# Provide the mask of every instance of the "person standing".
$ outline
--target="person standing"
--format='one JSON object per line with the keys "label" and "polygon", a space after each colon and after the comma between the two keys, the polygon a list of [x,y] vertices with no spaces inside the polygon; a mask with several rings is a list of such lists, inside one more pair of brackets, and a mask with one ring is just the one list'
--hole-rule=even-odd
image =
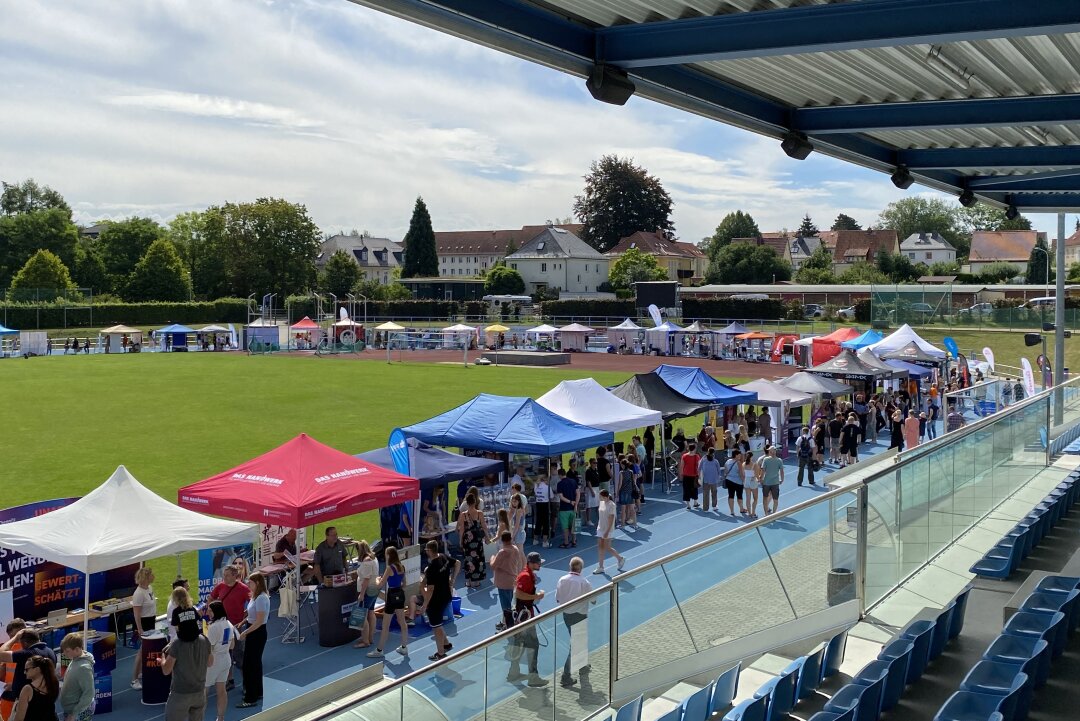
{"label": "person standing", "polygon": [[651,478],[651,472],[647,466],[647,456],[646,449],[639,435],[632,438],[634,442],[635,462],[638,466],[637,483],[637,493],[635,498],[636,510],[639,514],[641,505],[645,503],[644,490],[644,485],[648,478]]}
{"label": "person standing", "polygon": [[427,658],[431,661],[437,661],[445,658],[448,651],[452,649],[452,644],[448,641],[444,627],[446,612],[451,602],[453,591],[451,584],[451,562],[440,550],[438,541],[432,540],[427,542],[425,549],[429,561],[423,576],[423,600],[418,610],[419,615],[426,613],[428,624],[432,629],[436,644],[436,652]]}
{"label": "person standing", "polygon": [[822,417],[817,419],[814,426],[813,435],[816,462],[815,467],[820,469],[824,466],[825,458],[825,451],[827,447],[828,432],[826,418]]}
{"label": "person standing", "polygon": [[238,638],[244,645],[242,672],[244,688],[242,702],[236,707],[247,708],[255,706],[263,697],[263,672],[262,657],[267,639],[267,630],[266,625],[270,610],[270,601],[266,586],[265,578],[261,572],[255,572],[249,577],[250,599],[246,607],[246,627],[239,633]]}
{"label": "person standing", "polygon": [[90,721],[93,716],[95,704],[94,665],[94,656],[86,651],[82,633],[68,633],[61,642],[60,648],[62,656],[69,662],[64,677],[59,698],[65,721]]}
{"label": "person standing", "polygon": [[365,610],[365,620],[360,639],[353,644],[354,648],[366,648],[372,643],[376,620],[374,609],[379,595],[377,580],[379,573],[379,565],[366,540],[362,540],[358,545],[358,551],[359,565],[357,573],[357,581],[358,599]]}
{"label": "person standing", "polygon": [[616,495],[618,508],[620,516],[620,523],[624,529],[629,525],[629,521],[634,502],[633,497],[634,476],[631,464],[626,457],[620,457],[618,474],[616,486]]}
{"label": "person standing", "polygon": [[[568,573],[560,578],[556,587],[556,604],[568,604],[590,592],[592,588],[588,580],[581,576],[584,563],[582,558],[575,556],[570,561]],[[563,612],[563,619],[567,629],[570,640],[562,672],[561,683],[563,687],[572,687],[576,682],[571,673],[571,659],[575,648],[573,638],[575,625],[587,620],[588,602],[582,602],[571,606]]]}
{"label": "person standing", "polygon": [[[518,575],[515,587],[515,623],[523,623],[537,614],[536,602],[544,598],[544,591],[536,588],[536,573],[542,565],[543,560],[539,553],[533,552],[526,557],[526,565]],[[539,641],[534,627],[530,626],[517,634],[509,642],[523,647],[520,655],[513,661],[507,677],[507,682],[514,683],[525,677],[521,672],[520,663],[522,658],[527,658],[528,672],[528,686],[533,687],[544,687],[549,682],[538,674],[538,663]]]}
{"label": "person standing", "polygon": [[739,451],[734,451],[731,456],[725,463],[723,473],[724,482],[728,497],[728,503],[730,515],[735,516],[734,509],[735,500],[737,497],[740,513],[747,514],[743,499],[744,483],[744,476],[742,460],[743,454]]}
{"label": "person standing", "polygon": [[560,526],[562,530],[563,542],[559,548],[576,547],[576,541],[574,529],[581,492],[577,482],[571,478],[562,475],[556,487],[556,495],[559,505],[559,512],[558,517]]}
{"label": "person standing", "polygon": [[909,410],[907,416],[903,422],[903,429],[905,444],[905,448],[910,449],[916,447],[919,442],[919,421],[914,410]]}
{"label": "person standing", "polygon": [[772,434],[771,415],[769,410],[764,406],[762,406],[757,417],[757,426],[759,435],[764,438],[768,442],[773,442]]}
{"label": "person standing", "polygon": [[613,472],[611,460],[607,456],[607,449],[601,446],[596,449],[596,455],[595,455],[597,471],[599,480],[599,489],[607,488],[611,493],[612,489],[611,482],[613,478]]}
{"label": "person standing", "polygon": [[165,709],[165,721],[202,721],[207,701],[206,686],[208,671],[213,662],[210,640],[196,630],[194,637],[190,637],[181,629],[176,640],[169,643],[165,650],[165,659],[162,665],[162,674],[172,677],[170,690]]}
{"label": "person standing", "polygon": [[500,535],[501,548],[490,558],[490,566],[493,572],[493,580],[498,596],[503,616],[502,620],[496,626],[496,631],[501,631],[513,625],[512,610],[515,586],[517,575],[525,564],[525,557],[522,552],[513,542],[512,536],[508,531]]}
{"label": "person standing", "polygon": [[[246,584],[241,581],[239,569],[230,563],[222,569],[222,581],[213,588],[209,597],[210,602],[220,601],[224,607],[229,622],[236,628],[243,624],[246,612],[246,606],[250,597],[250,590]],[[233,662],[237,665],[242,665],[242,656],[240,644],[234,642],[233,651]],[[232,664],[229,664],[229,676],[226,682],[226,691],[232,690],[235,685],[232,675]]]}
{"label": "person standing", "polygon": [[625,558],[614,549],[612,542],[617,508],[606,489],[601,489],[600,494],[600,499],[598,511],[597,538],[598,560],[598,567],[592,572],[597,575],[604,573],[605,554],[609,553],[617,559],[617,570],[621,571],[625,564]]}
{"label": "person standing", "polygon": [[[45,643],[41,639],[37,631],[24,627],[6,641],[0,648],[0,663],[10,663],[14,666],[12,675],[5,690],[10,695],[12,702],[16,707],[12,718],[17,718],[18,708],[21,701],[24,687],[31,681],[26,671],[30,658],[41,656],[51,661],[54,669],[56,656],[53,650]],[[18,650],[11,650],[17,646],[21,648]]]}
{"label": "person standing", "polygon": [[946,433],[960,429],[966,425],[966,420],[959,410],[957,405],[953,403],[946,419]]}
{"label": "person standing", "polygon": [[891,422],[890,435],[890,449],[895,448],[901,452],[904,448],[903,413],[898,409],[892,413],[890,418]]}
{"label": "person standing", "polygon": [[[0,694],[0,720],[6,721],[11,715],[16,698],[11,686],[18,666],[9,658],[0,668],[0,686],[3,690]],[[5,629],[8,640],[0,648],[0,653],[11,655],[23,649],[19,634],[27,626],[22,618],[14,618],[6,624]]]}
{"label": "person standing", "polygon": [[757,518],[756,510],[759,498],[759,490],[760,486],[759,469],[753,458],[753,451],[746,451],[743,456],[742,466],[743,474],[743,482],[746,511],[748,515],[752,520]]}
{"label": "person standing", "polygon": [[599,490],[600,484],[599,477],[599,473],[596,466],[596,458],[590,458],[584,476],[585,481],[582,490],[586,500],[585,506],[584,523],[588,524],[592,522],[592,509],[598,508],[599,498]]}
{"label": "person standing", "polygon": [[808,426],[803,426],[800,437],[796,441],[796,452],[798,463],[797,486],[803,486],[804,470],[808,471],[809,484],[815,487],[813,459],[816,449],[816,443],[810,435],[810,430]]}
{"label": "person standing", "polygon": [[645,483],[653,484],[653,476],[655,465],[655,449],[656,441],[652,426],[648,426],[644,429],[642,440],[645,451],[644,461],[645,465]]}
{"label": "person standing", "polygon": [[216,690],[216,721],[224,721],[228,701],[227,694],[227,684],[231,671],[232,651],[235,645],[237,633],[235,628],[228,618],[224,604],[219,601],[210,601],[209,608],[211,622],[208,628],[208,639],[210,643],[213,661],[207,673],[205,684],[207,700],[211,689]]}
{"label": "person standing", "polygon": [[699,476],[702,488],[703,502],[703,509],[707,512],[711,509],[719,510],[717,486],[720,481],[722,470],[721,462],[715,456],[715,449],[709,448],[705,457],[699,461]]}
{"label": "person standing", "polygon": [[782,460],[777,456],[776,447],[772,446],[768,449],[764,458],[760,461],[763,511],[765,515],[776,512],[778,506],[780,487],[784,480],[784,465]]}
{"label": "person standing", "polygon": [[700,457],[696,452],[696,445],[691,442],[686,445],[687,450],[682,455],[680,461],[680,473],[682,480],[683,501],[686,506],[686,510],[691,510],[691,502],[694,508],[701,508],[698,498],[697,487],[699,472]]}
{"label": "person standing", "polygon": [[842,414],[838,411],[828,423],[828,435],[829,461],[835,465],[841,465],[841,438],[844,422]]}
{"label": "person standing", "polygon": [[849,464],[855,464],[858,460],[858,449],[862,431],[862,427],[858,415],[853,412],[848,415],[847,420],[841,431],[840,447],[841,457],[841,469]]}
{"label": "person standing", "polygon": [[346,570],[346,553],[344,545],[339,542],[337,529],[333,526],[328,526],[325,531],[325,538],[323,542],[319,543],[315,550],[314,563],[315,576],[320,584],[331,585],[330,576],[344,574]]}
{"label": "person standing", "polygon": [[931,398],[928,408],[927,429],[927,436],[931,441],[937,437],[937,424],[940,414],[940,406],[936,398]]}
{"label": "person standing", "polygon": [[13,721],[58,721],[55,708],[59,693],[59,680],[57,676],[55,663],[50,657],[39,655],[32,655],[23,662],[23,668],[26,680],[17,697]]}
{"label": "person standing", "polygon": [[[151,584],[154,580],[154,573],[149,567],[143,566],[135,572],[135,581],[137,585],[131,600],[134,619],[134,639],[139,640],[143,634],[154,632],[157,614],[156,607],[156,601]],[[131,688],[138,690],[142,688],[140,679],[142,671],[144,651],[143,644],[140,643],[139,651],[135,657],[135,663],[132,674]]]}
{"label": "person standing", "polygon": [[[478,588],[486,578],[486,567],[483,550],[484,544],[488,535],[485,516],[478,508],[478,495],[466,495],[467,508],[459,519],[462,530],[461,543],[464,559],[467,588]],[[384,609],[384,620],[386,615]]]}
{"label": "person standing", "polygon": [[519,492],[511,496],[509,512],[510,530],[512,536],[515,544],[524,554],[524,548],[526,537],[525,523],[526,521],[526,503],[524,495]]}
{"label": "person standing", "polygon": [[[545,548],[550,547],[551,533],[551,508],[550,504],[551,492],[546,475],[540,475],[534,487],[534,509],[535,519],[533,533],[533,543],[539,542]],[[590,459],[590,469],[586,471],[586,479],[590,470],[594,471],[595,459]]]}
{"label": "person standing", "polygon": [[[389,635],[391,619],[396,619],[400,629],[402,642],[397,651],[404,656],[408,657],[408,628],[405,611],[406,604],[405,583],[405,569],[401,562],[396,548],[388,547],[385,552],[385,567],[383,575],[377,579],[377,588],[386,587],[386,598],[382,614],[383,621],[379,644],[365,655],[370,658],[382,658]],[[474,505],[476,499],[472,497]]]}

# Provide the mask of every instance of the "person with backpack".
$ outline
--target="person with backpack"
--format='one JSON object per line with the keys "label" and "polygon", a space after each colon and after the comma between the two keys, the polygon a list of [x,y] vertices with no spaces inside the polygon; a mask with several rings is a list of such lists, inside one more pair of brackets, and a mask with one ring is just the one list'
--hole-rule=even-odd
{"label": "person with backpack", "polygon": [[814,475],[813,458],[817,447],[814,440],[810,435],[810,430],[808,426],[803,426],[800,437],[796,441],[796,453],[798,460],[797,486],[803,486],[804,469],[808,469],[808,477],[810,486],[816,486]]}
{"label": "person with backpack", "polygon": [[[534,626],[530,626],[520,632],[509,640],[511,647],[509,651],[511,666],[506,679],[512,684],[526,677],[521,671],[519,662],[527,655],[528,672],[527,683],[530,687],[543,687],[549,682],[538,673],[539,640]],[[536,602],[544,598],[544,591],[536,588],[536,573],[544,561],[538,552],[530,552],[527,557],[525,566],[518,575],[515,587],[515,608],[514,617],[515,623],[523,623],[537,614]]]}

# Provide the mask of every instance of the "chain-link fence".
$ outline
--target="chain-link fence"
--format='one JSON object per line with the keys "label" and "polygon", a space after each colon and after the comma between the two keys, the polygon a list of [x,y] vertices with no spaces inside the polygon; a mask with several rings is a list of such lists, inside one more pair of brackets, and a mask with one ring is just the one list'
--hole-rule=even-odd
{"label": "chain-link fence", "polygon": [[[896,327],[906,322],[913,326],[963,330],[1012,330],[1040,331],[1045,323],[1055,323],[1055,306],[1053,302],[1026,302],[1018,298],[1008,298],[990,286],[982,293],[975,295],[968,293],[954,295],[951,285],[890,285],[872,285],[871,296],[871,320],[875,327]],[[1080,299],[1065,298],[1065,327],[1071,330],[1080,329],[1080,306]]]}

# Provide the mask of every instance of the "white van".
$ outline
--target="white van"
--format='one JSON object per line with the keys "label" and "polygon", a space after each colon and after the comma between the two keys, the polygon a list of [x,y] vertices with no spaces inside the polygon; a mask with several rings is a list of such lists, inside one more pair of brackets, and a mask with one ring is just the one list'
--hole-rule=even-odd
{"label": "white van", "polygon": [[1026,308],[1034,310],[1038,310],[1044,308],[1053,308],[1056,304],[1056,296],[1046,296],[1030,299],[1018,307],[1022,308]]}

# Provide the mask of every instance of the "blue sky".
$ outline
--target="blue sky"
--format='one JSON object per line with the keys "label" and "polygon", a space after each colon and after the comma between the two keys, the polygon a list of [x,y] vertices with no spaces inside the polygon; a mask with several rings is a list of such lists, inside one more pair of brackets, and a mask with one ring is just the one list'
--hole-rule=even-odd
{"label": "blue sky", "polygon": [[[256,1],[166,0],[150,3],[44,1],[7,4],[0,30],[0,107],[6,124],[0,136],[0,178],[11,181],[31,176],[63,192],[83,222],[140,214],[166,221],[178,212],[271,195],[305,203],[323,230],[359,228],[397,239],[404,235],[415,196],[426,198],[437,230],[515,227],[568,216],[590,162],[606,152],[631,156],[661,180],[675,200],[674,223],[681,239],[695,241],[709,234],[724,214],[738,208],[752,213],[763,231],[796,227],[806,212],[824,229],[840,211],[869,224],[887,203],[924,188],[898,191],[885,176],[815,154],[802,163],[788,159],[774,141],[637,98],[620,108],[593,102],[580,80],[339,0]],[[1055,230],[1054,216],[1033,216],[1040,230]]]}

